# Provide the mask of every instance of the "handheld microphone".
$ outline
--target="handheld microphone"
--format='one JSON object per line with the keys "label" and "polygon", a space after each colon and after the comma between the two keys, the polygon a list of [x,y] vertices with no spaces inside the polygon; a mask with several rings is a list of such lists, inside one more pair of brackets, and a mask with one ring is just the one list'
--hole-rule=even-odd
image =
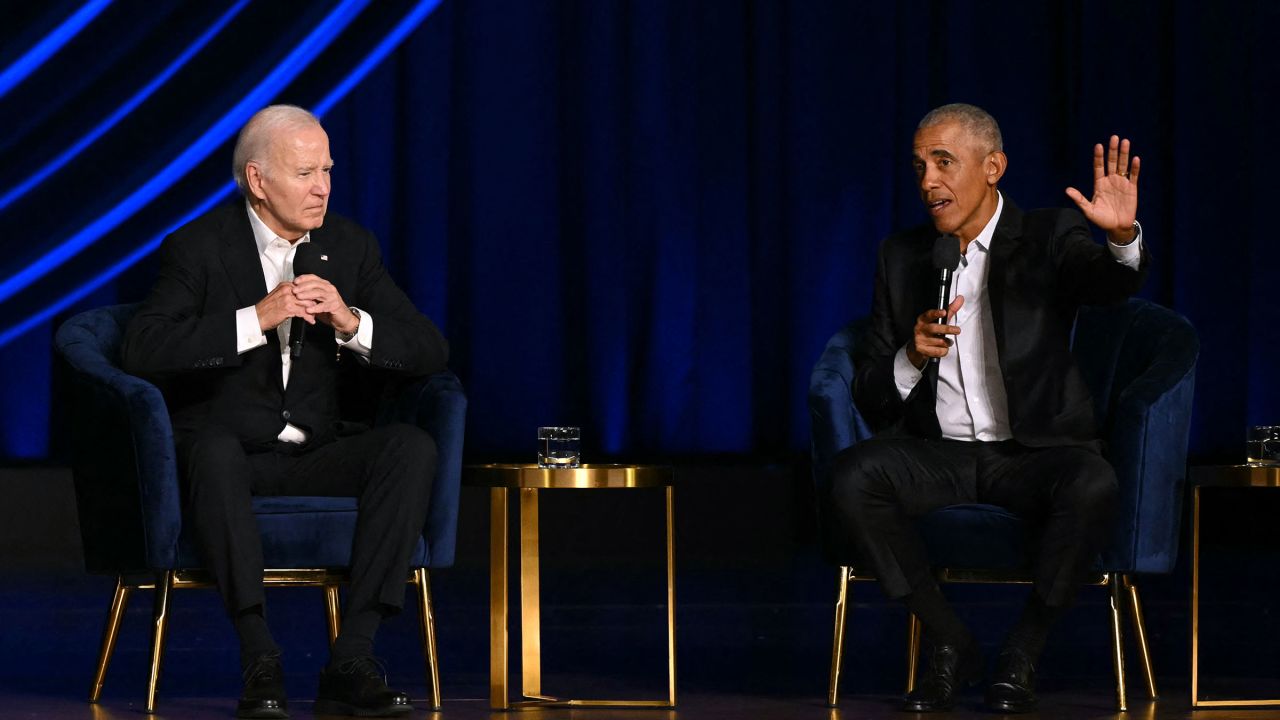
{"label": "handheld microphone", "polygon": [[[319,271],[323,261],[327,259],[327,255],[322,255],[322,248],[314,241],[298,244],[294,252],[293,266],[295,278],[307,274],[322,275]],[[290,322],[289,335],[290,356],[294,359],[301,357],[306,331],[306,323],[301,317],[293,317]]]}
{"label": "handheld microphone", "polygon": [[[947,234],[939,237],[935,241],[932,253],[933,267],[939,271],[938,299],[935,309],[946,311],[948,307],[952,276],[960,261],[960,242],[957,236]],[[946,325],[947,319],[945,315],[935,321],[937,325]],[[930,360],[936,365],[940,358],[935,357]]]}

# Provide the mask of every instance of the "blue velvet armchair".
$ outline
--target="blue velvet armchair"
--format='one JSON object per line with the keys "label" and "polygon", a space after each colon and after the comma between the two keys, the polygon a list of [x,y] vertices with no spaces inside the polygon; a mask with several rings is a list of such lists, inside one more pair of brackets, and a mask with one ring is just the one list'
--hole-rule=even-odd
{"label": "blue velvet armchair", "polygon": [[[1185,318],[1150,301],[1135,299],[1115,306],[1082,308],[1078,314],[1072,350],[1094,397],[1096,422],[1122,489],[1115,533],[1097,562],[1094,583],[1110,588],[1113,659],[1116,669],[1118,706],[1125,711],[1127,702],[1121,618],[1125,604],[1129,606],[1149,693],[1154,699],[1156,691],[1134,573],[1167,573],[1176,560],[1195,370],[1199,349],[1198,335]],[[856,347],[866,328],[865,320],[848,326],[830,340],[812,372],[808,399],[812,426],[812,456],[824,555],[840,567],[828,701],[837,704],[839,673],[851,580],[874,580],[868,570],[860,567],[852,543],[833,523],[830,506],[831,462],[838,452],[872,435],[851,399]],[[987,505],[960,505],[940,509],[920,520],[920,528],[941,581],[1025,582],[1031,554],[1021,520],[1002,508]],[[908,692],[913,687],[921,630],[913,615],[909,629]]]}
{"label": "blue velvet armchair", "polygon": [[[118,305],[83,312],[67,320],[56,332],[55,343],[67,376],[66,388],[70,410],[74,477],[86,567],[91,572],[118,576],[89,702],[98,700],[130,592],[142,588],[155,589],[152,660],[146,710],[153,713],[172,588],[210,586],[183,520],[172,427],[161,391],[151,384],[119,369],[119,347],[136,305]],[[457,377],[446,371],[399,389],[370,410],[378,422],[399,421],[412,423],[428,431],[438,443],[438,464],[428,519],[411,561],[411,581],[419,601],[422,636],[434,709],[441,705],[428,570],[451,566],[454,559],[466,398]],[[263,540],[266,585],[323,586],[331,643],[339,630],[338,586],[345,581],[356,517],[356,498],[265,497],[253,499]]]}

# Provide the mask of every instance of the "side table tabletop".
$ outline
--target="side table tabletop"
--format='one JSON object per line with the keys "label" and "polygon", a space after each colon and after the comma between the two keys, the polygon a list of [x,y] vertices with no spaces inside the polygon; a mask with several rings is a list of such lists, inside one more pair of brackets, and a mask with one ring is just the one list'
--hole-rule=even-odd
{"label": "side table tabletop", "polygon": [[[669,708],[676,704],[674,565],[674,470],[666,466],[585,464],[577,468],[544,469],[535,464],[483,464],[464,467],[465,485],[490,488],[490,699],[492,708],[503,710],[543,707],[628,707]],[[668,692],[666,700],[583,700],[558,698],[542,694],[541,671],[538,498],[541,490],[631,489],[636,488],[660,488],[665,490],[668,681]],[[508,493],[518,489],[520,501],[520,609],[522,680],[517,702],[510,701],[508,687],[508,571]]]}
{"label": "side table tabletop", "polygon": [[1280,488],[1280,466],[1241,465],[1208,466],[1192,467],[1189,475],[1192,486],[1192,554],[1191,621],[1191,704],[1193,708],[1237,707],[1252,706],[1280,706],[1280,698],[1236,699],[1201,699],[1199,686],[1200,672],[1199,644],[1200,636],[1199,613],[1201,514],[1201,489],[1207,487],[1260,488]]}

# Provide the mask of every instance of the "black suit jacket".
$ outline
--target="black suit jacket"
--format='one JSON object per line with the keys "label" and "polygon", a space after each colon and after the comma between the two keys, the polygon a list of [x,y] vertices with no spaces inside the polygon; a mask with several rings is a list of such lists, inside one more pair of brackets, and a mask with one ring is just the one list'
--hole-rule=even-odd
{"label": "black suit jacket", "polygon": [[[214,210],[179,229],[165,239],[160,250],[160,269],[157,283],[129,325],[121,352],[125,371],[154,380],[164,391],[176,432],[180,436],[212,423],[234,431],[246,444],[266,446],[275,440],[287,421],[307,431],[314,445],[328,441],[343,428],[339,401],[344,367],[365,364],[351,353],[339,354],[333,329],[319,322],[307,326],[306,345],[300,358],[293,360],[287,390],[282,383],[279,340],[275,331],[266,332],[268,344],[237,355],[236,310],[255,304],[268,293],[258,251],[243,200]],[[434,324],[416,309],[383,268],[377,241],[368,231],[345,219],[329,213],[323,226],[311,232],[311,240],[322,245],[328,258],[322,275],[336,287],[344,301],[369,313],[374,319],[373,347],[368,364],[373,370],[408,376],[426,375],[446,368],[448,345]]]}
{"label": "black suit jacket", "polygon": [[[1117,262],[1106,247],[1094,241],[1084,218],[1077,210],[1050,209],[1021,212],[1007,197],[990,246],[988,289],[1000,366],[1008,399],[1009,419],[1014,439],[1028,446],[1097,445],[1092,398],[1075,364],[1069,347],[1078,306],[1118,302],[1137,291],[1145,278],[1148,260],[1145,248],[1137,271]],[[936,304],[938,273],[932,266],[932,247],[938,233],[930,224],[888,237],[880,248],[868,340],[856,359],[854,398],[861,414],[879,433],[901,437],[939,438],[941,434],[936,412],[936,365],[928,364],[923,378],[903,401],[893,379],[894,354],[911,340],[916,317]]]}

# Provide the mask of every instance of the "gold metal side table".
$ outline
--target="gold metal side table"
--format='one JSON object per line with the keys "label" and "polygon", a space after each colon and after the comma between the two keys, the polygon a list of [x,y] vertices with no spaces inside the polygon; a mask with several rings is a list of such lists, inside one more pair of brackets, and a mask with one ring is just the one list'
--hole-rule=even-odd
{"label": "gold metal side table", "polygon": [[1201,698],[1199,682],[1200,671],[1199,654],[1200,629],[1199,622],[1200,554],[1200,532],[1201,489],[1207,487],[1262,488],[1280,488],[1280,467],[1274,466],[1233,465],[1229,466],[1204,466],[1191,468],[1190,479],[1192,483],[1192,574],[1191,601],[1191,704],[1193,708],[1203,708],[1280,706],[1280,698],[1270,699],[1228,699],[1210,700]]}
{"label": "gold metal side table", "polygon": [[[490,556],[490,687],[491,707],[502,710],[547,707],[631,707],[668,708],[676,706],[674,563],[673,523],[674,519],[673,469],[669,467],[634,465],[585,465],[571,469],[543,469],[534,464],[486,464],[465,467],[464,484],[490,488],[491,551]],[[540,490],[661,488],[665,490],[668,678],[668,697],[664,700],[575,700],[542,695],[541,683],[538,502]],[[508,493],[518,489],[520,500],[520,580],[522,685],[518,693],[522,700],[511,702],[508,690]]]}

